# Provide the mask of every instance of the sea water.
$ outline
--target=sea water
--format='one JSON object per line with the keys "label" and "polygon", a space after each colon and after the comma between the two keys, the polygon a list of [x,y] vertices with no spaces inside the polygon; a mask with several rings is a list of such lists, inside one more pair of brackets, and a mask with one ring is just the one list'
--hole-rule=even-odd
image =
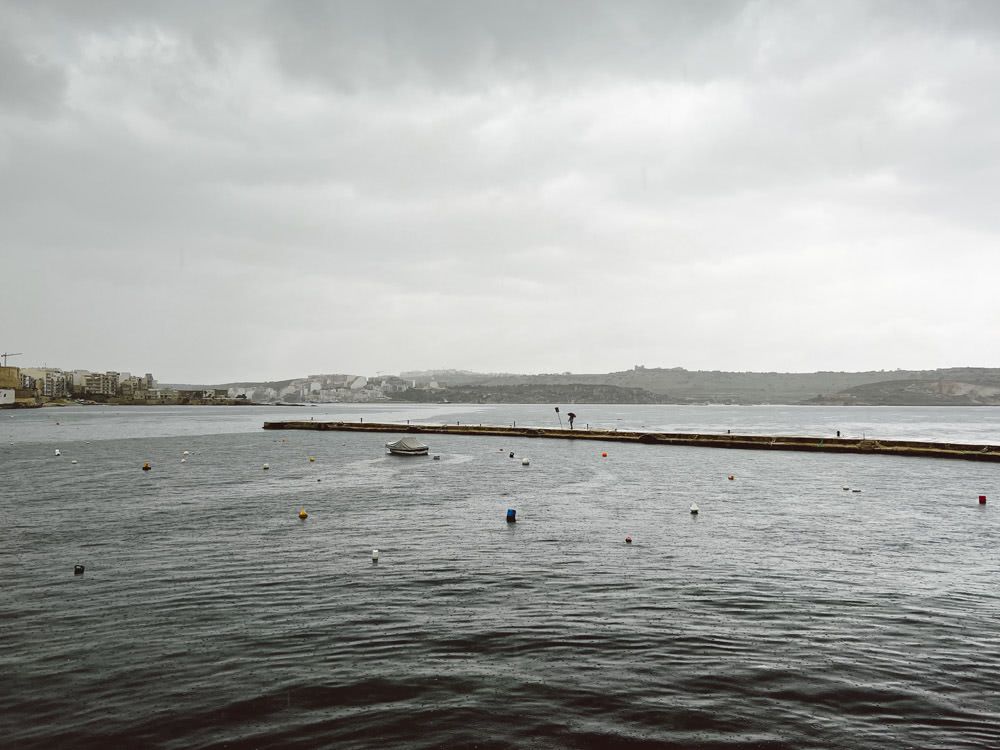
{"label": "sea water", "polygon": [[[387,456],[382,445],[394,435],[260,430],[263,421],[296,418],[559,425],[551,406],[387,405],[304,408],[78,407],[0,413],[0,746],[17,748],[515,747],[979,748],[1000,746],[998,554],[1000,466],[973,462],[876,456],[746,451],[574,441],[426,435],[439,459]],[[574,406],[578,425],[700,432],[819,434],[864,432],[869,437],[998,442],[998,409],[901,408]],[[506,508],[517,509],[517,524],[505,523]]]}

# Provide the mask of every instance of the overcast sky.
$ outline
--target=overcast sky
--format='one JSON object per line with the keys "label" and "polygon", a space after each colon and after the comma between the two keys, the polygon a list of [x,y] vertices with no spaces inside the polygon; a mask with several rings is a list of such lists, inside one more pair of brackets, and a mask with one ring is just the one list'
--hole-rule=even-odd
{"label": "overcast sky", "polygon": [[151,372],[166,382],[215,382],[447,367],[511,372],[604,372],[638,364],[706,369],[814,371],[1000,364],[1000,3],[928,2],[395,2],[67,2],[0,2],[0,302],[5,315],[0,351],[25,352],[10,364]]}

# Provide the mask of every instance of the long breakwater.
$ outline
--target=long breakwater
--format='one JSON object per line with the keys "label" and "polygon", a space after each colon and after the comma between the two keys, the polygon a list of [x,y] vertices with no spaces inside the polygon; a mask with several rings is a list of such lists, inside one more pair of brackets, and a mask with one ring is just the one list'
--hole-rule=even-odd
{"label": "long breakwater", "polygon": [[274,430],[305,430],[351,432],[429,434],[585,440],[676,446],[691,446],[734,449],[798,451],[939,458],[1000,462],[1000,446],[935,442],[796,436],[674,433],[593,429],[553,429],[549,428],[466,424],[411,424],[307,420],[296,421],[265,422],[262,428]]}

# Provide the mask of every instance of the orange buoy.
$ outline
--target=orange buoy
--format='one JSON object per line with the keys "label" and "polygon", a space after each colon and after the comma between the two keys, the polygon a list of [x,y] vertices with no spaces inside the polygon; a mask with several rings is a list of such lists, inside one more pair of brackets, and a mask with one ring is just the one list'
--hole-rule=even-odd
{"label": "orange buoy", "polygon": [[307,520],[308,514],[304,509],[304,507],[302,507],[299,512],[298,515],[299,519],[303,520]]}
{"label": "orange buoy", "polygon": [[149,462],[145,462],[142,467],[143,472],[144,471],[149,471],[151,470],[151,466]]}

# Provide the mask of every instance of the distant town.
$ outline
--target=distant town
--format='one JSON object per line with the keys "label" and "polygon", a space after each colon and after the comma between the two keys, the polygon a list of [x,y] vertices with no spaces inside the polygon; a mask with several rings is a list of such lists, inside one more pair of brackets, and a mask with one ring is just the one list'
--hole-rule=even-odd
{"label": "distant town", "polygon": [[95,372],[81,369],[67,370],[59,368],[1,366],[0,371],[0,407],[23,407],[77,403],[82,404],[97,403],[135,405],[151,404],[162,405],[212,404],[221,405],[264,404],[291,404],[389,401],[410,390],[434,390],[439,388],[434,380],[419,382],[389,375],[372,377],[349,374],[316,375],[269,384],[229,385],[222,387],[160,385],[151,372],[140,375],[115,371]]}

